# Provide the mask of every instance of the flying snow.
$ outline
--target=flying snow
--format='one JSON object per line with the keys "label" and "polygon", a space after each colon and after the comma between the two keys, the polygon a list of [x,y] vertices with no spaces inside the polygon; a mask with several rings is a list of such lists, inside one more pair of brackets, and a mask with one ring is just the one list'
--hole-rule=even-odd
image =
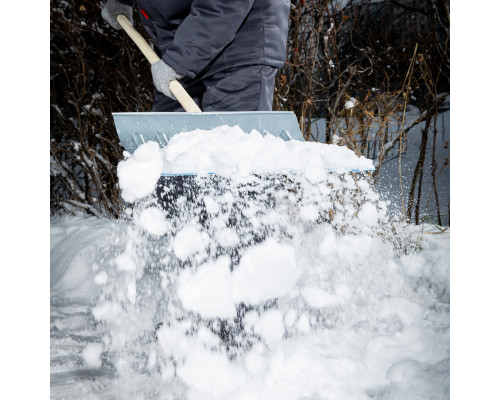
{"label": "flying snow", "polygon": [[[348,171],[372,169],[373,163],[340,146],[283,140],[256,132],[246,135],[238,128],[225,126],[207,131],[184,132],[173,137],[165,148],[146,142],[118,165],[119,184],[128,209],[121,220],[62,217],[51,220],[51,377],[53,398],[233,399],[314,400],[339,399],[449,399],[449,234],[425,235],[431,226],[414,226],[391,220],[386,207],[365,175]],[[195,181],[199,189],[191,207],[182,207],[183,216],[172,216],[155,199],[155,186],[161,175],[189,172],[199,174]]]}

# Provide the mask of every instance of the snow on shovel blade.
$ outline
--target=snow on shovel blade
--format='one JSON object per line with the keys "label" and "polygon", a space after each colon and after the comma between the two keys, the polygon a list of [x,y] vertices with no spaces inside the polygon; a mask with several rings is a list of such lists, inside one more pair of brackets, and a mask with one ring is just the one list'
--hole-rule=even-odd
{"label": "snow on shovel blade", "polygon": [[173,135],[198,129],[209,130],[223,125],[234,126],[239,126],[245,133],[249,133],[254,129],[263,134],[270,134],[281,138],[286,141],[294,139],[295,140],[304,141],[294,112],[271,111],[265,112],[208,112],[198,113],[176,112],[155,112],[113,113],[114,121],[121,144],[129,153],[133,153],[137,147],[146,142],[151,141],[158,142],[161,146],[165,146]]}

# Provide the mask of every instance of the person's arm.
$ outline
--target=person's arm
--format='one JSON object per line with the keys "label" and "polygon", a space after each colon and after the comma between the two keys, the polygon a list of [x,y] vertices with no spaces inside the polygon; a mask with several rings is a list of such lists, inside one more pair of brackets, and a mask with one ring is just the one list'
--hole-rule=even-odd
{"label": "person's arm", "polygon": [[173,43],[163,55],[163,60],[180,74],[192,78],[202,71],[234,38],[238,30],[250,12],[255,0],[194,0],[191,7],[191,12],[177,29]]}

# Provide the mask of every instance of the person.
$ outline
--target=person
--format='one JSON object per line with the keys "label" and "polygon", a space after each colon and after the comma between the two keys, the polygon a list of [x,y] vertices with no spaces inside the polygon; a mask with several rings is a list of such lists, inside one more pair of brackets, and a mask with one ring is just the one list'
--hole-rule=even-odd
{"label": "person", "polygon": [[290,0],[108,0],[103,7],[102,16],[114,29],[122,29],[115,18],[122,13],[132,22],[132,6],[136,2],[142,24],[153,39],[153,48],[161,59],[150,67],[155,87],[153,111],[184,111],[167,86],[172,79],[178,79],[200,108],[204,111],[272,111],[272,106],[275,78],[278,68],[283,66],[286,54]]}

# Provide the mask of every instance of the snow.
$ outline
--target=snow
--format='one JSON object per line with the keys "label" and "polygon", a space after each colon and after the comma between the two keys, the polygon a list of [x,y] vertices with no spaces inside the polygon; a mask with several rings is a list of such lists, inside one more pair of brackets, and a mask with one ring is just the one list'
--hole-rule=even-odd
{"label": "snow", "polygon": [[108,276],[106,272],[104,271],[101,272],[94,276],[94,282],[98,285],[105,285],[107,282]]}
{"label": "snow", "polygon": [[[244,385],[246,378],[244,369],[240,366],[232,365],[228,359],[223,354],[211,352],[203,349],[195,349],[198,351],[190,351],[184,364],[178,370],[178,374],[180,378],[194,389],[191,394],[192,398],[204,398],[208,392],[215,398],[227,397],[239,387]],[[214,371],[220,371],[215,374]]]}
{"label": "snow", "polygon": [[336,297],[320,288],[313,286],[306,286],[301,289],[301,295],[304,300],[309,307],[315,308],[319,308],[328,307],[333,305],[339,302]]}
{"label": "snow", "polygon": [[182,272],[179,278],[179,283],[177,291],[182,304],[185,309],[199,313],[204,318],[232,318],[236,317],[236,308],[233,299],[233,291],[232,278],[230,268],[230,261],[228,257],[220,257],[218,260],[201,265],[194,274],[187,270]]}
{"label": "snow", "polygon": [[87,365],[92,368],[99,368],[101,365],[101,361],[100,357],[103,349],[103,345],[99,343],[88,343],[82,351],[82,355]]}
{"label": "snow", "polygon": [[[449,231],[429,235],[432,225],[413,226],[389,219],[386,205],[364,176],[343,172],[333,163],[353,159],[352,168],[359,168],[364,161],[333,146],[317,147],[310,143],[288,143],[255,133],[242,137],[235,128],[223,127],[217,130],[178,134],[165,149],[146,143],[120,165],[120,186],[131,207],[120,221],[93,218],[59,217],[51,221],[51,368],[52,398],[193,399],[449,399],[450,342],[449,333]],[[202,189],[196,201],[206,210],[206,221],[202,221],[186,207],[184,216],[170,217],[154,202],[154,186],[139,179],[141,174],[152,181],[163,172],[180,171],[190,163],[197,173],[215,172],[232,180],[213,181],[209,176],[196,179]],[[274,174],[288,172],[287,179],[252,175],[275,158]],[[293,166],[289,159],[292,154],[299,160]],[[244,158],[238,166],[234,153]],[[226,183],[217,189],[213,182]]]}
{"label": "snow", "polygon": [[187,226],[180,231],[175,237],[173,243],[173,250],[176,256],[182,260],[185,260],[192,255],[200,251],[205,247],[207,240],[207,235],[201,232],[194,226]]}
{"label": "snow", "polygon": [[125,201],[132,202],[139,198],[146,196],[154,189],[159,176],[162,172],[163,162],[160,156],[160,149],[158,143],[152,142],[148,142],[137,149],[132,156],[123,161],[119,162],[117,169],[118,178],[119,178],[122,197]]}
{"label": "snow", "polygon": [[138,225],[146,231],[151,234],[160,236],[164,234],[171,228],[163,212],[159,208],[155,207],[149,207],[149,208],[142,210],[139,216]]}
{"label": "snow", "polygon": [[319,214],[319,210],[314,205],[310,205],[310,206],[303,207],[300,211],[300,217],[305,220],[312,221],[316,220],[317,219]]}
{"label": "snow", "polygon": [[214,262],[209,262],[200,266],[194,274],[189,270],[182,271],[179,278],[178,294],[184,308],[198,313],[205,318],[229,318],[236,317],[236,307],[238,303],[256,304],[286,295],[296,283],[301,274],[295,263],[295,253],[293,247],[281,245],[271,239],[261,244],[253,247],[244,254],[236,271],[230,272],[230,259],[226,257],[220,257]]}
{"label": "snow", "polygon": [[274,173],[305,172],[307,177],[313,181],[319,181],[325,178],[326,171],[349,170],[373,170],[373,164],[371,160],[356,155],[345,147],[293,140],[287,141],[271,135],[263,135],[255,130],[246,135],[238,126],[222,126],[209,130],[198,130],[180,133],[174,136],[166,147],[161,150],[157,143],[151,142],[140,145],[133,155],[118,163],[118,174],[123,199],[129,202],[133,202],[149,194],[154,188],[157,181],[161,174],[204,174],[215,173],[224,177],[245,176],[251,174]]}
{"label": "snow", "polygon": [[239,239],[237,234],[232,230],[228,228],[224,228],[217,231],[216,230],[215,236],[216,240],[219,244],[221,246],[225,248],[235,246],[238,244]]}
{"label": "snow", "polygon": [[245,253],[240,261],[239,268],[235,270],[233,279],[235,300],[239,302],[243,302],[251,304],[259,303],[264,301],[283,296],[291,290],[299,279],[301,271],[296,265],[295,256],[295,250],[292,246],[278,244],[274,239],[270,239],[262,244],[256,245]]}
{"label": "snow", "polygon": [[266,343],[273,343],[278,341],[284,337],[285,331],[282,314],[276,310],[271,310],[264,313],[263,314],[254,325],[254,332],[263,338]]}
{"label": "snow", "polygon": [[354,108],[357,104],[358,103],[357,99],[351,97],[350,100],[346,101],[344,105],[344,108],[348,110]]}
{"label": "snow", "polygon": [[366,202],[361,208],[358,214],[358,218],[366,225],[369,227],[374,226],[378,223],[378,213],[376,208],[373,204],[367,203]]}

